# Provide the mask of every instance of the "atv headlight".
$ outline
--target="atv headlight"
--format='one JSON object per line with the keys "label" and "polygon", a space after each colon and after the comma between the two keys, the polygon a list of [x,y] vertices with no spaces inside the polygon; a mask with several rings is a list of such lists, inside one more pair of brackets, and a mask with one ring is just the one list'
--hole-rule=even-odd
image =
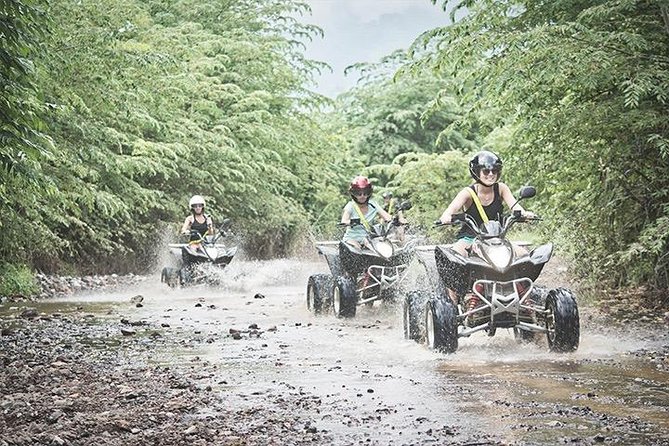
{"label": "atv headlight", "polygon": [[392,243],[386,240],[378,240],[373,242],[373,246],[376,252],[381,256],[385,258],[389,258],[393,256],[394,250]]}
{"label": "atv headlight", "polygon": [[497,246],[490,246],[487,250],[487,254],[491,262],[496,268],[501,269],[505,268],[510,264],[512,257],[512,252],[510,248],[503,245]]}

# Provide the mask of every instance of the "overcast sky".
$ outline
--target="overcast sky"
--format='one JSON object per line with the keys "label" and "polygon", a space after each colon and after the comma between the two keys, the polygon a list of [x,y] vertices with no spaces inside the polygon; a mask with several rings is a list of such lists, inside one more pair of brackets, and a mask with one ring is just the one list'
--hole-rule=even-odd
{"label": "overcast sky", "polygon": [[320,26],[325,34],[324,38],[317,38],[307,45],[306,57],[326,62],[331,66],[334,72],[324,72],[318,79],[317,91],[327,96],[334,97],[353,86],[357,80],[354,73],[345,77],[343,72],[346,67],[358,62],[376,62],[382,57],[397,49],[406,49],[420,33],[426,30],[446,25],[448,21],[448,15],[428,0],[306,0],[312,7],[313,16],[302,18],[306,22]]}

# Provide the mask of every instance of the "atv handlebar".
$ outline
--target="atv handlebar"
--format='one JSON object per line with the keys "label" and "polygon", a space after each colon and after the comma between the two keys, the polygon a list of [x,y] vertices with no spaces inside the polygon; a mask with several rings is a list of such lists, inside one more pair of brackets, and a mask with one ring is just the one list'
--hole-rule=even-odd
{"label": "atv handlebar", "polygon": [[456,214],[453,214],[451,218],[451,222],[447,223],[443,223],[440,219],[434,221],[434,227],[452,226],[461,225],[466,219],[466,214],[464,213],[460,213]]}
{"label": "atv handlebar", "polygon": [[[483,235],[481,228],[479,228],[476,222],[472,217],[465,213],[452,214],[452,220],[448,223],[444,223],[439,220],[434,220],[433,227],[438,228],[448,226],[453,226],[466,224],[468,226],[477,234]],[[502,225],[504,232],[507,232],[514,223],[524,223],[543,220],[543,218],[539,216],[523,217],[520,210],[515,210],[512,214],[507,217]]]}

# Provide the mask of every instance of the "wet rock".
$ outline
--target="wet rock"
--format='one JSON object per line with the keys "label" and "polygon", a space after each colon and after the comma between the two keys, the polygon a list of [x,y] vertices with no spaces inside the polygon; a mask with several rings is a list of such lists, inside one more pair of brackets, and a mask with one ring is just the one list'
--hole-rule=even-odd
{"label": "wet rock", "polygon": [[264,299],[265,297],[264,295],[260,293],[256,293],[254,296],[254,299]]}
{"label": "wet rock", "polygon": [[51,424],[55,423],[65,414],[62,411],[57,409],[52,412],[47,418],[47,422]]}
{"label": "wet rock", "polygon": [[121,328],[121,330],[120,330],[123,336],[131,336],[136,334],[136,331],[133,329],[125,328]]}
{"label": "wet rock", "polygon": [[259,324],[254,323],[250,324],[248,328],[253,330],[257,330],[259,329],[258,325]]}
{"label": "wet rock", "polygon": [[38,311],[34,308],[30,308],[26,309],[20,313],[19,317],[27,319],[33,319],[39,316],[39,315]]}
{"label": "wet rock", "polygon": [[144,299],[145,298],[141,295],[136,295],[130,298],[131,303],[136,303],[134,304],[141,303]]}

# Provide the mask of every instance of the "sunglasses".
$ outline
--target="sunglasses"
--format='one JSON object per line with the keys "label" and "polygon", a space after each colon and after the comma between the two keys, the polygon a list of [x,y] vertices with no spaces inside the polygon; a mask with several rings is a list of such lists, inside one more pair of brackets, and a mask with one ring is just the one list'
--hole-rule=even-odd
{"label": "sunglasses", "polygon": [[195,204],[191,206],[194,208],[202,208],[205,206],[201,204]]}
{"label": "sunglasses", "polygon": [[498,175],[500,171],[499,169],[490,169],[485,168],[481,169],[481,174],[484,175],[488,175],[493,174]]}
{"label": "sunglasses", "polygon": [[354,194],[352,195],[357,196],[369,196],[370,194],[370,192],[368,191],[356,191],[352,193]]}

